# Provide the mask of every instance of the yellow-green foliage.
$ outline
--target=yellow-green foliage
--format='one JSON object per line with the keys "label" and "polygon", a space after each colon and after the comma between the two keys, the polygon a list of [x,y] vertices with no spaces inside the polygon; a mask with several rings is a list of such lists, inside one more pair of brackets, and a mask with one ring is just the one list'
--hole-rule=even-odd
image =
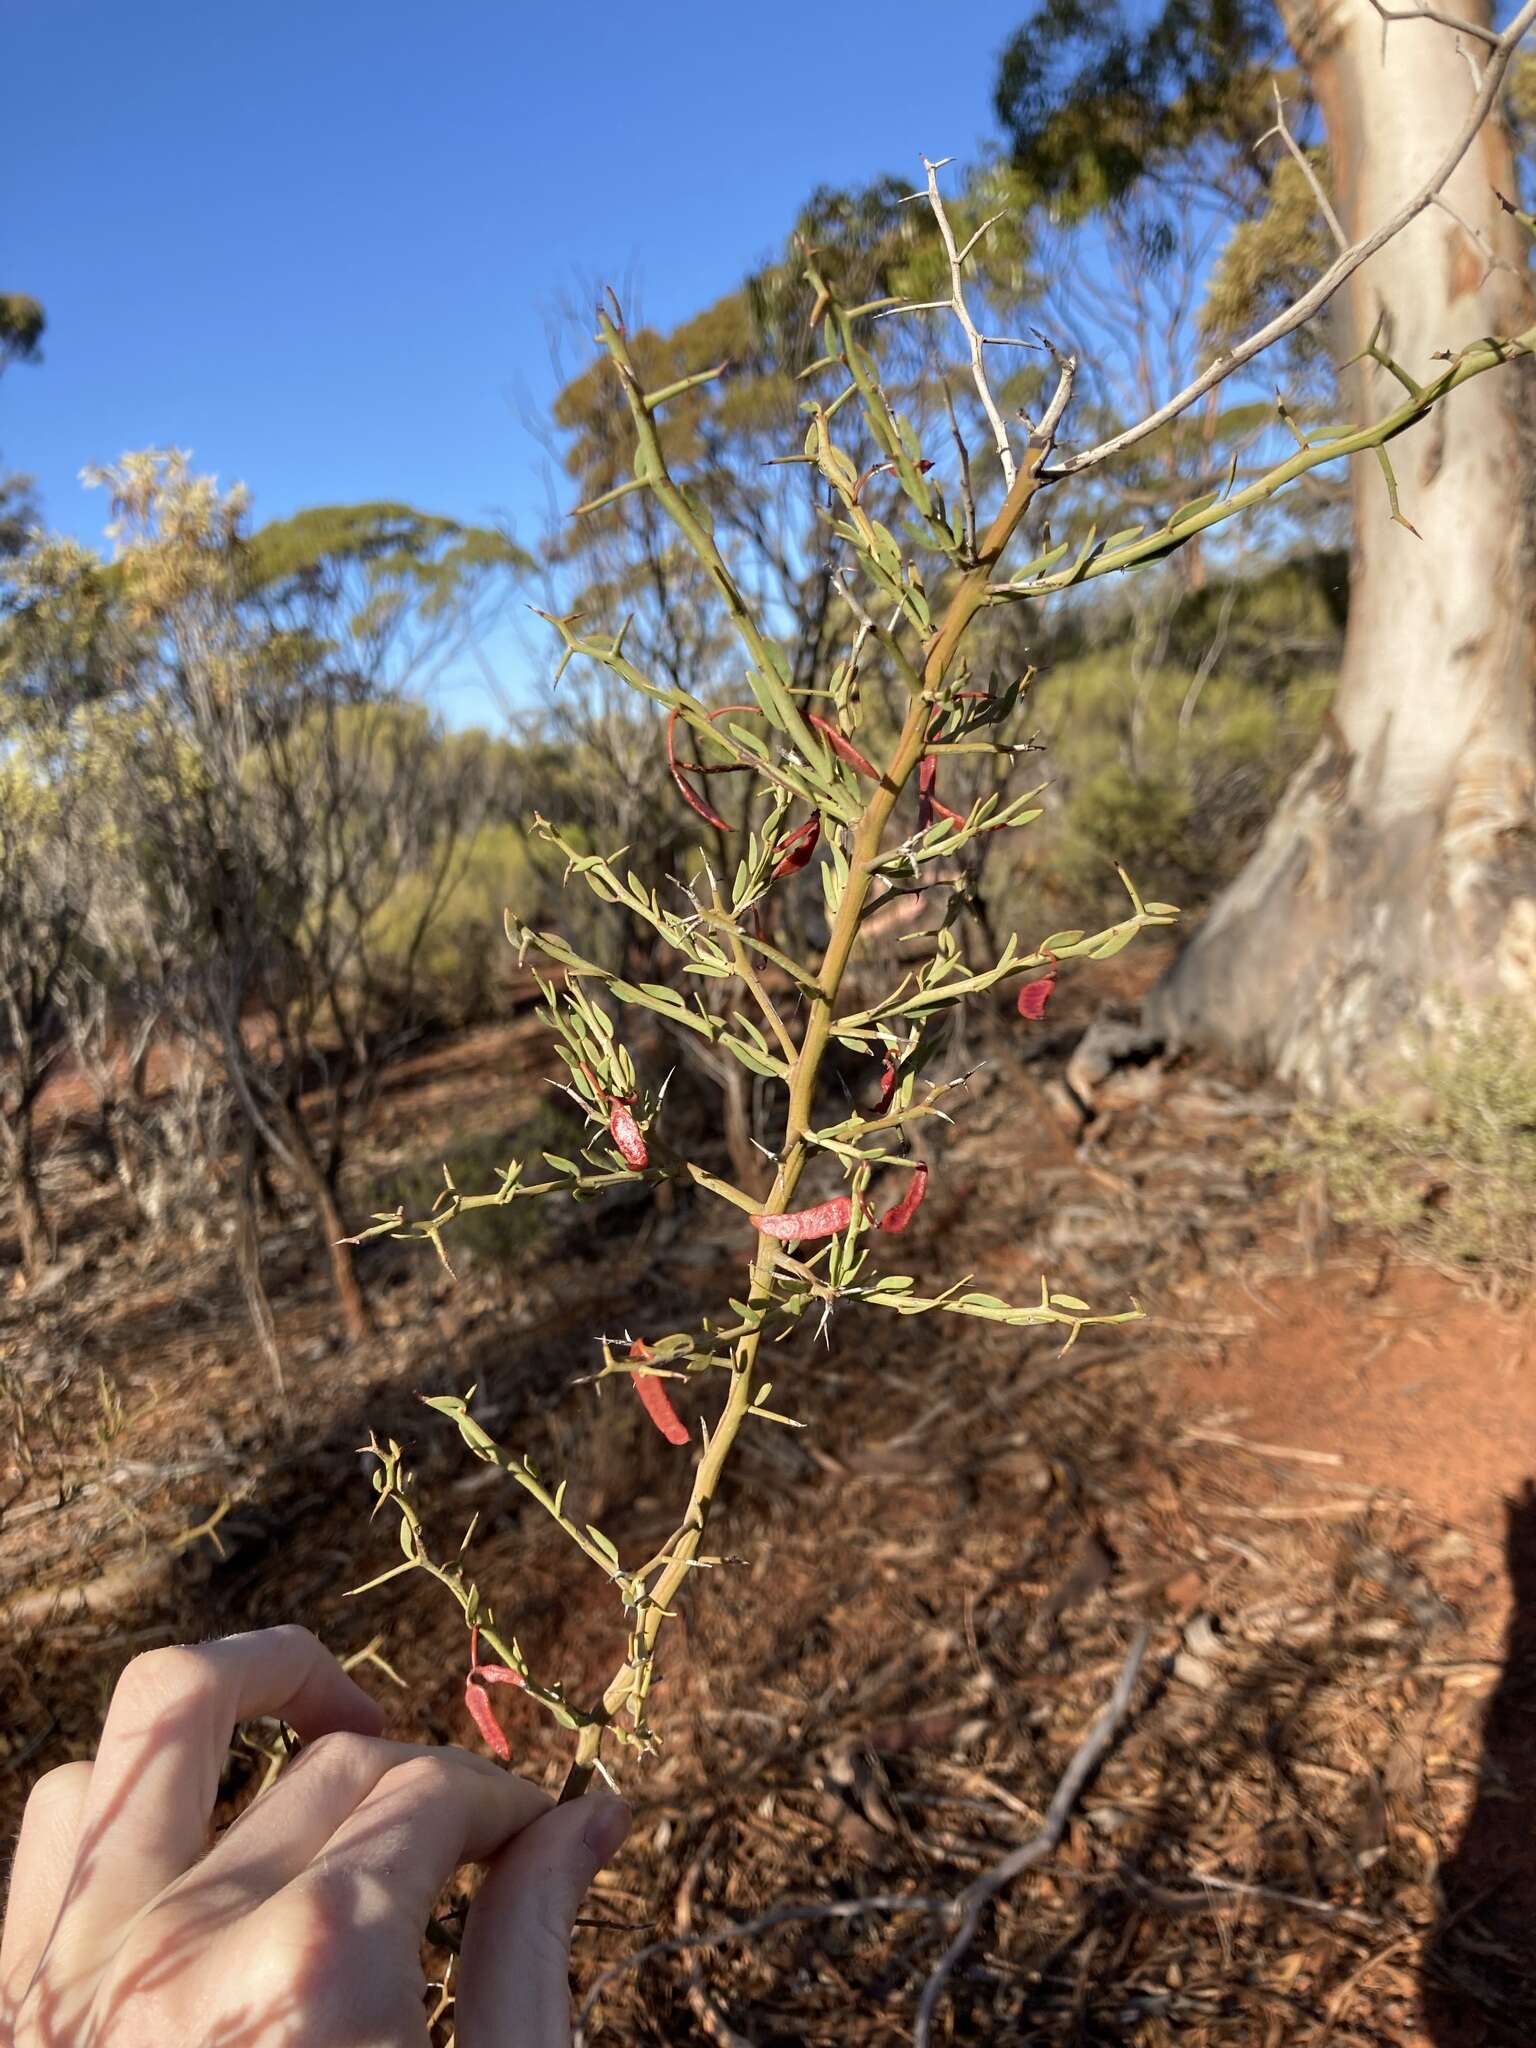
{"label": "yellow-green foliage", "polygon": [[[373,1212],[403,1208],[408,1217],[430,1212],[443,1191],[445,1165],[455,1185],[472,1190],[494,1185],[511,1158],[531,1160],[537,1168],[543,1150],[567,1151],[580,1142],[580,1120],[564,1106],[563,1098],[547,1097],[527,1121],[505,1134],[467,1133],[449,1141],[446,1151],[439,1149],[382,1177],[366,1205]],[[456,1272],[472,1265],[496,1267],[510,1274],[526,1271],[528,1260],[563,1216],[546,1202],[519,1201],[508,1205],[467,1211],[456,1221],[450,1253]]]}
{"label": "yellow-green foliage", "polygon": [[1263,1160],[1270,1167],[1322,1172],[1335,1216],[1387,1232],[1412,1254],[1444,1263],[1484,1266],[1513,1277],[1529,1277],[1536,1240],[1536,1023],[1526,1007],[1509,1001],[1474,1010],[1456,1004],[1423,1057],[1403,1066],[1394,1087],[1366,1107],[1297,1110],[1285,1141]]}
{"label": "yellow-green foliage", "polygon": [[484,825],[452,858],[446,882],[439,882],[434,871],[407,874],[374,916],[369,948],[383,982],[414,986],[418,1000],[442,1022],[462,1022],[486,1014],[494,1003],[498,977],[504,976],[513,959],[503,934],[503,912],[509,907],[527,916],[546,889],[532,862],[523,832],[511,824]]}
{"label": "yellow-green foliage", "polygon": [[[1207,340],[1217,345],[1228,345],[1298,297],[1324,269],[1333,255],[1312,187],[1298,162],[1283,156],[1274,168],[1263,209],[1234,228],[1209,274],[1200,325]],[[1312,172],[1326,185],[1329,171],[1323,152],[1311,151]],[[1309,333],[1311,346],[1320,347],[1320,338]]]}
{"label": "yellow-green foliage", "polygon": [[1083,651],[1049,670],[1036,686],[1034,700],[1047,750],[1043,767],[1052,778],[1047,830],[1029,851],[1060,887],[1064,899],[1082,903],[1117,886],[1112,862],[1132,860],[1152,892],[1187,904],[1208,896],[1236,871],[1289,776],[1314,739],[1332,678],[1309,668],[1291,681],[1274,682],[1220,669],[1201,682],[1190,668],[1168,662],[1138,674],[1129,642]]}
{"label": "yellow-green foliage", "polygon": [[1104,618],[1069,613],[1057,621],[1053,638],[1032,650],[1041,668],[1030,694],[1046,792],[1044,820],[1027,842],[1016,872],[988,874],[988,894],[1045,891],[1054,911],[1112,901],[1119,886],[1113,863],[1130,864],[1155,895],[1193,908],[1236,874],[1291,775],[1311,748],[1336,677],[1346,602],[1347,568],[1342,557],[1323,552],[1285,557],[1253,573],[1207,578],[1203,588],[1181,592],[1172,579],[1133,612],[1123,607]]}

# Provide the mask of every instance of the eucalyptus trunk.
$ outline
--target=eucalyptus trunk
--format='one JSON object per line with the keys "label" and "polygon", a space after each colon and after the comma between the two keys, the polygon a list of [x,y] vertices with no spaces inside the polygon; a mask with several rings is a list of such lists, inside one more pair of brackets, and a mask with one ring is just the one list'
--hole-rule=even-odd
{"label": "eucalyptus trunk", "polygon": [[[1536,742],[1533,738],[1532,375],[1525,360],[1469,384],[1391,447],[1403,514],[1422,538],[1393,519],[1384,475],[1369,454],[1354,458],[1352,590],[1340,681],[1320,742],[1289,788],[1250,864],[1224,894],[1149,1006],[1148,1021],[1175,1042],[1211,1043],[1259,1062],[1318,1095],[1347,1093],[1433,1021],[1449,989],[1474,998],[1536,991]],[[1434,204],[1358,272],[1335,303],[1336,360],[1353,357],[1373,340],[1412,378],[1428,382],[1443,352],[1530,326],[1529,236],[1498,200],[1516,189],[1509,134],[1493,116]],[[1447,154],[1470,109],[1473,78],[1454,31],[1422,18],[1384,22],[1369,0],[1320,7],[1283,0],[1286,25],[1324,112],[1336,205],[1351,240],[1388,217]],[[1403,397],[1392,373],[1367,359],[1346,373],[1346,400],[1355,419],[1375,418]],[[1473,0],[1466,18],[1487,24],[1487,4]]]}

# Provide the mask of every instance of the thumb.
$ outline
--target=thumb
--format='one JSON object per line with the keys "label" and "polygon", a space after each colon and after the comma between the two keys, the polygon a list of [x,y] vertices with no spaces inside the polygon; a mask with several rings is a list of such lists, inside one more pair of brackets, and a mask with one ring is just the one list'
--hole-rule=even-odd
{"label": "thumb", "polygon": [[573,1923],[583,1897],[596,1872],[612,1857],[629,1831],[632,1816],[622,1800],[598,1792],[552,1809],[523,1830],[493,1859],[469,1913],[462,1949],[456,2020],[459,2048],[570,2048],[569,1952]]}

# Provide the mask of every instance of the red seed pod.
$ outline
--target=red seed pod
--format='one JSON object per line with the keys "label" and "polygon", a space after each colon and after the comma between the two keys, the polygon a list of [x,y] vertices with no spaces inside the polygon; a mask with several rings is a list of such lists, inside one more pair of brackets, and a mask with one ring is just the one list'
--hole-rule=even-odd
{"label": "red seed pod", "polygon": [[899,1070],[899,1062],[894,1052],[887,1052],[881,1071],[880,1084],[881,1091],[873,1112],[878,1116],[883,1116],[889,1110],[895,1094]]}
{"label": "red seed pod", "polygon": [[690,808],[706,822],[723,832],[729,829],[725,820],[695,793],[685,779],[676,754],[676,727],[679,713],[674,709],[667,720],[666,745],[669,770],[679,791]]}
{"label": "red seed pod", "polygon": [[796,1212],[775,1215],[755,1214],[750,1219],[757,1230],[770,1237],[789,1243],[838,1235],[848,1227],[852,1213],[851,1197],[841,1196]]}
{"label": "red seed pod", "polygon": [[629,1104],[621,1099],[613,1098],[609,1121],[610,1134],[620,1154],[627,1164],[639,1170],[648,1164],[648,1150],[644,1136]]}
{"label": "red seed pod", "polygon": [[[640,1373],[631,1373],[630,1377],[643,1406],[650,1418],[669,1442],[680,1446],[689,1442],[689,1431],[677,1414],[663,1381],[656,1377]],[[645,1340],[637,1338],[630,1342],[629,1357],[640,1360],[654,1359],[654,1350]]]}
{"label": "red seed pod", "polygon": [[838,729],[822,716],[813,713],[809,715],[809,724],[824,737],[835,754],[867,779],[878,782],[879,774],[875,767]]}
{"label": "red seed pod", "polygon": [[521,1688],[525,1683],[523,1676],[515,1670],[504,1665],[483,1662],[479,1656],[477,1627],[472,1627],[470,1648],[471,1658],[471,1675],[485,1684],[501,1684]]}
{"label": "red seed pod", "polygon": [[488,1748],[503,1762],[510,1762],[510,1749],[505,1735],[498,1723],[486,1687],[497,1684],[520,1688],[526,1683],[520,1674],[504,1665],[482,1663],[479,1658],[478,1631],[472,1627],[470,1649],[471,1667],[465,1682],[465,1705]]}
{"label": "red seed pod", "polygon": [[880,1218],[879,1227],[883,1232],[896,1233],[903,1232],[921,1205],[926,1194],[929,1172],[927,1163],[918,1165],[913,1172],[907,1189],[899,1201]]}
{"label": "red seed pod", "polygon": [[1038,1021],[1042,1016],[1056,985],[1057,977],[1053,963],[1051,971],[1043,977],[1022,985],[1018,993],[1017,1006],[1019,1015],[1028,1021]]}
{"label": "red seed pod", "polygon": [[772,872],[774,879],[797,873],[805,867],[811,858],[819,841],[821,826],[819,813],[814,815],[779,842],[774,851],[778,858]]}
{"label": "red seed pod", "polygon": [[[669,1443],[678,1446],[686,1445],[690,1441],[689,1430],[679,1416],[663,1381],[654,1375],[631,1372],[631,1379],[642,1406],[652,1422]],[[649,1347],[638,1348],[632,1344],[631,1355],[649,1356]]]}
{"label": "red seed pod", "polygon": [[919,765],[918,778],[918,829],[922,831],[928,828],[936,815],[955,825],[964,825],[964,816],[939,800],[935,793],[938,764],[937,756],[925,755]]}
{"label": "red seed pod", "polygon": [[510,1762],[510,1747],[506,1736],[498,1723],[488,1694],[475,1674],[471,1673],[465,1681],[465,1705],[487,1747],[501,1762]]}

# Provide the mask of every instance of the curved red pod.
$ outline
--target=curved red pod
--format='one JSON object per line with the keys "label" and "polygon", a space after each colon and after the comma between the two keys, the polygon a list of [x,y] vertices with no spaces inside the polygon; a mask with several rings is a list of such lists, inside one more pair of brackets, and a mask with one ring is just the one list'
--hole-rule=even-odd
{"label": "curved red pod", "polygon": [[[678,1415],[663,1381],[656,1376],[631,1372],[631,1381],[648,1416],[670,1443],[680,1446],[689,1442],[689,1431]],[[630,1343],[629,1356],[639,1359],[651,1359],[654,1355],[651,1346],[640,1338]]]}
{"label": "curved red pod", "polygon": [[504,1665],[482,1663],[479,1656],[478,1629],[472,1628],[470,1643],[471,1667],[465,1681],[465,1705],[477,1729],[493,1754],[503,1762],[510,1762],[510,1750],[506,1736],[498,1723],[486,1687],[495,1684],[522,1688],[525,1682],[521,1674]]}
{"label": "curved red pod", "polygon": [[727,823],[719,814],[694,792],[686,780],[676,755],[676,727],[679,714],[675,708],[668,716],[666,735],[666,746],[669,770],[676,786],[690,808],[706,822],[722,832],[730,830]]}
{"label": "curved red pod", "polygon": [[777,1240],[791,1243],[837,1235],[848,1227],[852,1214],[851,1197],[840,1196],[799,1211],[780,1214],[753,1214],[750,1220],[758,1231]]}
{"label": "curved red pod", "polygon": [[1018,1014],[1027,1021],[1038,1021],[1042,1016],[1057,984],[1057,974],[1053,964],[1051,971],[1042,977],[1022,985],[1019,990],[1017,1000]]}
{"label": "curved red pod", "polygon": [[[685,778],[685,774],[705,775],[744,772],[749,764],[745,762],[707,763],[694,759],[679,761],[676,751],[676,730],[680,712],[674,707],[667,718],[666,745],[669,770],[676,785],[691,809],[718,830],[725,832],[731,829],[727,822],[693,790]],[[730,715],[762,715],[760,706],[754,703],[732,703],[721,706],[707,714],[710,724]]]}
{"label": "curved red pod", "polygon": [[525,1681],[520,1673],[504,1665],[487,1663],[480,1658],[478,1644],[478,1627],[471,1627],[470,1639],[471,1676],[487,1684],[500,1684],[523,1688]]}
{"label": "curved red pod", "polygon": [[884,1232],[899,1233],[905,1230],[925,1198],[929,1175],[929,1166],[923,1162],[914,1169],[907,1189],[899,1201],[886,1211],[880,1219],[878,1227]]}
{"label": "curved red pod", "polygon": [[644,1135],[629,1105],[622,1100],[613,1099],[610,1113],[609,1129],[616,1147],[627,1164],[638,1170],[648,1165],[648,1149]]}
{"label": "curved red pod", "polygon": [[779,857],[772,871],[774,879],[800,872],[809,862],[818,844],[821,830],[820,814],[813,814],[811,818],[780,841],[774,851]]}
{"label": "curved red pod", "polygon": [[641,1404],[650,1420],[671,1445],[682,1446],[690,1441],[689,1431],[678,1414],[663,1381],[655,1375],[631,1372],[630,1377]]}
{"label": "curved red pod", "polygon": [[510,1747],[506,1736],[497,1721],[489,1696],[476,1674],[471,1673],[465,1681],[465,1705],[481,1736],[492,1753],[502,1762],[510,1762]]}
{"label": "curved red pod", "polygon": [[872,763],[829,721],[820,715],[811,713],[808,720],[809,724],[825,738],[832,751],[849,766],[871,781],[879,781],[879,773]]}
{"label": "curved red pod", "polygon": [[887,1052],[881,1071],[880,1082],[880,1092],[873,1114],[883,1117],[890,1109],[896,1090],[899,1068],[899,1061],[894,1053]]}
{"label": "curved red pod", "polygon": [[964,825],[965,817],[939,800],[935,793],[938,764],[937,756],[927,755],[920,761],[918,773],[918,830],[926,830],[936,814],[954,825]]}

